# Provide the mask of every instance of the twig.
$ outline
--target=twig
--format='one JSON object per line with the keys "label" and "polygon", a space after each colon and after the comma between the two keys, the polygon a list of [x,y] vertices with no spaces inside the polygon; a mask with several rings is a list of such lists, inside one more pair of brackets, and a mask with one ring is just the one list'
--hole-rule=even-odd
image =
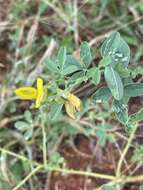
{"label": "twig", "polygon": [[44,66],[43,61],[47,58],[48,58],[52,55],[53,51],[55,48],[56,47],[56,43],[54,39],[51,39],[49,46],[45,52],[43,56],[40,60],[36,67],[29,75],[27,79],[26,84],[31,85],[33,84],[38,75],[39,75],[43,72]]}
{"label": "twig", "polygon": [[11,190],[17,190],[27,182],[33,175],[43,168],[43,166],[39,165],[41,166],[38,166],[30,173],[16,186]]}
{"label": "twig", "polygon": [[134,136],[138,126],[134,126],[134,128],[132,130],[131,134],[125,147],[119,160],[117,166],[116,175],[118,178],[121,174],[121,170],[124,159],[129,149],[134,138]]}

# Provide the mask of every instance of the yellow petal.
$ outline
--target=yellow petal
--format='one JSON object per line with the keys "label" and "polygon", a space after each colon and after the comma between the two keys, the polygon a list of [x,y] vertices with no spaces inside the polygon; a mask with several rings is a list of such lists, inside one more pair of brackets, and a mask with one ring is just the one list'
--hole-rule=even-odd
{"label": "yellow petal", "polygon": [[73,105],[69,102],[67,101],[65,104],[66,114],[67,112],[68,116],[72,118],[72,119],[76,119],[75,114],[75,109]]}
{"label": "yellow petal", "polygon": [[41,103],[42,98],[44,93],[43,80],[40,78],[38,78],[37,81],[37,91],[36,104],[36,108],[39,108]]}
{"label": "yellow petal", "polygon": [[81,100],[76,96],[72,94],[70,94],[67,99],[68,99],[68,100],[79,112],[81,109]]}
{"label": "yellow petal", "polygon": [[19,88],[15,90],[16,95],[23,99],[30,99],[28,100],[32,99],[36,99],[37,95],[37,90],[35,88],[31,87],[21,87],[23,88]]}

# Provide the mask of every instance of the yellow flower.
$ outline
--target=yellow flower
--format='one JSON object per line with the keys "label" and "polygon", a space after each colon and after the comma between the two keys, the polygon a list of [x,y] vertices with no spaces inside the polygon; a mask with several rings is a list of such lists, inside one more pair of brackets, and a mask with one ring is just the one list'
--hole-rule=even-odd
{"label": "yellow flower", "polygon": [[66,111],[70,118],[71,117],[72,119],[76,119],[75,115],[76,111],[80,111],[81,109],[81,100],[76,96],[72,94],[71,93],[68,97],[67,95],[67,99],[65,103],[65,107]]}
{"label": "yellow flower", "polygon": [[43,80],[41,78],[37,78],[37,88],[29,87],[25,87],[19,88],[15,90],[16,95],[23,99],[31,100],[35,100],[36,104],[36,108],[39,108],[41,103],[42,98],[44,93]]}

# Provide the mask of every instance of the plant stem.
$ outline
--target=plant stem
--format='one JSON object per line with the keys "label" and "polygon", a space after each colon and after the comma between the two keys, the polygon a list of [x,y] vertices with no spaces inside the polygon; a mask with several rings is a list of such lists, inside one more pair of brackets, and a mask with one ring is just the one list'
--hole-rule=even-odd
{"label": "plant stem", "polygon": [[100,179],[115,180],[116,177],[111,175],[102,174],[93,172],[83,171],[76,170],[70,169],[61,168],[51,167],[47,167],[47,170],[52,171],[60,172],[68,174],[77,175],[87,176],[96,178]]}
{"label": "plant stem", "polygon": [[[24,178],[22,182],[13,189],[13,190],[17,190],[20,187],[33,175],[38,171],[41,169],[42,169],[46,172],[48,171],[52,171],[64,173],[68,174],[77,175],[87,176],[100,179],[104,179],[109,180],[109,185],[117,184],[118,183],[123,182],[123,184],[128,183],[140,182],[143,181],[143,175],[133,176],[121,176],[117,177],[117,176],[108,175],[100,173],[90,172],[86,171],[82,171],[70,169],[53,167],[48,165],[46,165],[46,168],[44,164],[41,164],[35,161],[32,161],[25,157],[10,151],[3,148],[0,148],[0,152],[3,152],[7,154],[15,157],[20,160],[25,161],[30,164],[37,166],[26,178]],[[134,132],[132,132],[128,142],[126,146],[126,151],[127,149],[127,145],[129,149],[129,145],[130,145],[135,133],[136,129],[134,129]],[[122,162],[120,160],[120,162],[122,166]],[[121,187],[119,186],[118,186],[119,188]],[[124,148],[124,150],[123,153],[125,150]],[[125,153],[124,154],[125,156]]]}
{"label": "plant stem", "polygon": [[133,126],[135,127],[133,128],[127,143],[122,153],[117,165],[116,176],[117,177],[119,177],[121,174],[121,170],[124,159],[131,145],[132,141],[134,138],[135,133],[137,129],[137,126]]}
{"label": "plant stem", "polygon": [[45,168],[47,165],[47,152],[46,139],[46,135],[45,126],[43,122],[42,125],[42,129],[43,143],[43,161]]}
{"label": "plant stem", "polygon": [[143,175],[140,175],[136,176],[132,176],[126,177],[125,182],[128,183],[129,182],[130,183],[139,182],[143,181]]}
{"label": "plant stem", "polygon": [[2,152],[15,157],[20,160],[25,161],[26,161],[31,164],[37,166],[39,166],[39,163],[35,161],[31,160],[30,160],[24,156],[18,154],[5,149],[0,147],[0,152]]}
{"label": "plant stem", "polygon": [[42,168],[41,164],[40,166],[37,166],[34,170],[30,171],[32,172],[28,174],[19,184],[15,186],[12,190],[17,190],[25,184],[33,175],[41,169],[42,169]]}

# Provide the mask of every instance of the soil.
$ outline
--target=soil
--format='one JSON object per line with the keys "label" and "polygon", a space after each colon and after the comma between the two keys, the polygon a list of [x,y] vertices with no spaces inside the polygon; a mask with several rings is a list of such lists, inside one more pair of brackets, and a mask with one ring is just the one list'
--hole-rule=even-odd
{"label": "soil", "polygon": [[[96,144],[96,141],[91,141],[91,139],[89,139],[82,135],[78,135],[75,139],[74,144],[74,146],[63,142],[59,149],[59,151],[64,158],[66,162],[66,167],[70,169],[81,170],[86,170],[84,171],[90,170],[94,172],[99,172],[105,174],[110,174],[114,175],[115,173],[116,165],[118,158],[119,160],[119,155],[116,147],[112,144],[108,144],[106,148],[108,149],[104,149],[100,147],[100,146]],[[52,175],[51,180],[51,186],[50,190],[55,190],[56,188],[59,190],[92,190],[97,187],[107,182],[106,180],[101,180],[89,177],[80,176],[76,175],[69,175],[63,174],[56,172],[55,171]],[[127,184],[124,188],[123,190],[138,190],[139,188],[139,184]],[[129,157],[131,153],[130,151],[129,155]],[[125,173],[128,174],[128,171]]]}

